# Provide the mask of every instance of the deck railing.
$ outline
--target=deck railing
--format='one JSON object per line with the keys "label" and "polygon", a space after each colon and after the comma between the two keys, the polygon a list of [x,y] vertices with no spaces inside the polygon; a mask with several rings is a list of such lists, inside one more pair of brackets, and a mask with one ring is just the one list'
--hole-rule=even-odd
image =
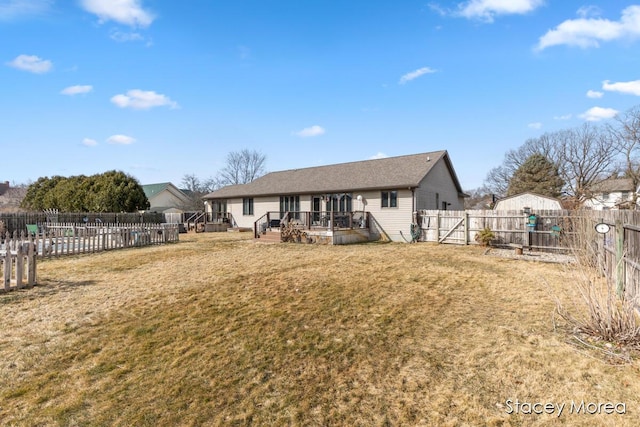
{"label": "deck railing", "polygon": [[293,224],[302,229],[321,229],[333,231],[337,229],[369,228],[369,213],[361,211],[351,212],[343,212],[331,211],[327,212],[309,211],[290,211],[282,213],[278,211],[269,211],[254,222],[254,237],[258,238],[260,234],[276,229],[289,224]]}

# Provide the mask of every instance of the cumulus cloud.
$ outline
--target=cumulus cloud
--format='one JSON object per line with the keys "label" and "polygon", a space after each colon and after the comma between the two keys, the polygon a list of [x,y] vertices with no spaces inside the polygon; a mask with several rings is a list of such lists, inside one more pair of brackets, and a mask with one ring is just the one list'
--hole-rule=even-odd
{"label": "cumulus cloud", "polygon": [[616,21],[599,18],[593,18],[581,17],[577,19],[567,20],[558,25],[555,29],[550,30],[541,37],[535,49],[539,51],[549,47],[559,45],[576,46],[582,48],[599,47],[600,42],[606,42],[618,39],[632,39],[640,37],[640,6],[633,5],[623,9],[620,20]]}
{"label": "cumulus cloud", "polygon": [[588,90],[586,94],[587,97],[590,98],[596,99],[601,98],[604,94],[601,92],[592,90]]}
{"label": "cumulus cloud", "polygon": [[17,56],[14,60],[10,61],[7,65],[22,70],[38,74],[42,74],[48,72],[52,69],[53,65],[51,61],[42,59],[37,56],[33,55],[23,55],[25,54]]}
{"label": "cumulus cloud", "polygon": [[74,96],[72,95],[85,94],[91,92],[94,88],[90,85],[74,85],[76,86],[71,86],[64,89],[60,92],[61,94],[65,95]]}
{"label": "cumulus cloud", "polygon": [[603,82],[602,90],[618,92],[626,94],[630,94],[640,96],[640,80],[631,81],[625,82],[616,82],[612,83],[607,80]]}
{"label": "cumulus cloud", "polygon": [[527,126],[531,129],[541,129],[543,125],[539,122],[532,122],[534,123],[529,123]]}
{"label": "cumulus cloud", "polygon": [[618,111],[612,108],[592,107],[584,113],[580,115],[580,119],[581,118],[587,121],[598,121],[615,117],[618,113]]}
{"label": "cumulus cloud", "polygon": [[531,12],[544,4],[544,0],[472,0],[458,4],[457,10],[454,15],[470,19],[478,19],[485,22],[490,23],[494,21],[494,17],[500,15],[526,14]]}
{"label": "cumulus cloud", "polygon": [[402,76],[399,81],[399,84],[406,84],[406,83],[415,79],[423,75],[428,74],[434,73],[437,71],[429,67],[424,67],[408,73]]}
{"label": "cumulus cloud", "polygon": [[20,17],[32,15],[37,15],[47,11],[53,2],[53,0],[7,0],[3,1],[0,1],[0,21],[9,21]]}
{"label": "cumulus cloud", "polygon": [[135,138],[125,135],[119,134],[118,134],[110,136],[107,140],[108,144],[127,145],[133,144],[136,141]]}
{"label": "cumulus cloud", "polygon": [[301,137],[314,137],[322,135],[326,132],[324,128],[318,125],[313,125],[313,126],[305,128],[299,131],[295,132],[294,131],[294,135]]}
{"label": "cumulus cloud", "polygon": [[380,159],[389,157],[388,155],[382,152],[379,152],[369,158],[371,160]]}
{"label": "cumulus cloud", "polygon": [[80,4],[84,10],[97,16],[101,22],[112,21],[133,27],[148,27],[156,17],[150,11],[146,10],[142,7],[142,0],[81,0]]}
{"label": "cumulus cloud", "polygon": [[119,94],[112,97],[110,102],[121,108],[130,108],[140,110],[145,110],[155,107],[168,106],[171,108],[178,108],[178,104],[165,95],[157,93],[153,91],[144,91],[137,89],[130,90],[125,94]]}
{"label": "cumulus cloud", "polygon": [[96,140],[89,138],[85,138],[82,140],[82,144],[86,146],[90,147],[98,145],[98,143]]}

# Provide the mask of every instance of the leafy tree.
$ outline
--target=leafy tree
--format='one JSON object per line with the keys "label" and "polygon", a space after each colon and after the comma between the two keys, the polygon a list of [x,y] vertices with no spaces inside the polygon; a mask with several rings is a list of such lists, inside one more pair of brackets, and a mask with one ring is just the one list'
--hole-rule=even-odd
{"label": "leafy tree", "polygon": [[29,186],[22,204],[23,208],[33,210],[56,209],[62,212],[133,212],[148,208],[149,203],[142,188],[136,179],[120,171],[109,171],[104,173],[90,176],[79,175],[66,178],[58,176],[40,178],[34,183]]}
{"label": "leafy tree", "polygon": [[551,161],[541,154],[533,154],[518,168],[510,179],[507,194],[509,196],[529,191],[542,195],[553,197],[560,196],[564,183],[559,175],[558,168]]}

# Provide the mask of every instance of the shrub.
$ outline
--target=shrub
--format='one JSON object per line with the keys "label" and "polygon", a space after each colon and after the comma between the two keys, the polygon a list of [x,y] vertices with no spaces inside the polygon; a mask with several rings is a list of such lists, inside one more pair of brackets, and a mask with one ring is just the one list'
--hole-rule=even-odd
{"label": "shrub", "polygon": [[485,246],[485,247],[490,245],[495,236],[494,232],[488,227],[486,227],[480,231],[476,234],[475,239],[481,246]]}

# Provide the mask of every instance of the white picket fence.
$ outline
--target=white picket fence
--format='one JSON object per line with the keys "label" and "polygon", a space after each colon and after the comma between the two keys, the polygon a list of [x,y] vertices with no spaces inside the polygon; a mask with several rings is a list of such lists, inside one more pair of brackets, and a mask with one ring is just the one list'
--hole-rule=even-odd
{"label": "white picket fence", "polygon": [[36,284],[36,256],[35,245],[31,242],[20,240],[6,239],[0,245],[0,272],[3,279],[3,286],[0,291],[9,291],[13,289],[20,289],[25,287],[30,287]]}
{"label": "white picket fence", "polygon": [[35,243],[37,255],[41,257],[54,257],[64,255],[82,254],[99,252],[107,250],[163,244],[179,241],[178,224],[135,223],[131,224],[78,224],[74,223],[64,224],[58,223],[56,224],[47,224],[28,238]]}

